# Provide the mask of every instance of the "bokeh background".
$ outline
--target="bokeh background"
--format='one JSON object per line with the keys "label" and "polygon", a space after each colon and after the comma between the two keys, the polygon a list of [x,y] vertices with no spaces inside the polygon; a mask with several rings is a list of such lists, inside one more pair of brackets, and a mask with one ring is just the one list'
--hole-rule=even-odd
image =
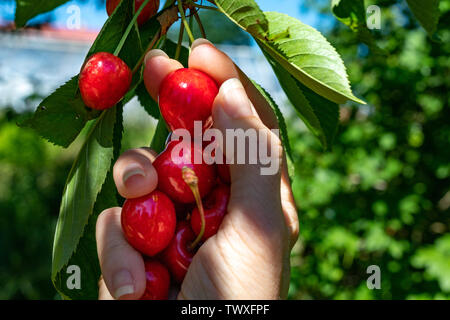
{"label": "bokeh background", "polygon": [[[385,0],[371,1],[382,8],[382,29],[375,32],[378,45],[385,50],[386,55],[376,55],[357,41],[353,33],[330,14],[329,1],[291,0],[257,0],[262,9],[287,13],[320,30],[337,49],[345,61],[354,91],[368,103],[365,107],[350,103],[342,106],[340,127],[332,151],[324,152],[318,142],[293,113],[271,70],[250,38],[215,13],[202,13],[210,39],[228,53],[239,66],[271,93],[285,114],[295,158],[295,175],[293,187],[299,212],[301,234],[292,254],[292,276],[289,299],[450,299],[450,118],[449,106],[450,72],[450,2],[440,1],[441,18],[436,39],[430,39],[411,14],[404,1]],[[73,0],[53,12],[36,17],[26,30],[14,31],[11,24],[15,8],[14,1],[2,0],[0,4],[0,299],[59,299],[50,281],[52,240],[65,180],[80,144],[79,138],[67,149],[56,147],[38,137],[33,131],[16,126],[20,118],[34,110],[40,100],[79,71],[83,59],[98,31],[106,19],[104,0],[92,1]],[[134,99],[126,106],[123,150],[148,145],[152,136],[154,122]],[[377,264],[381,270],[381,290],[368,290],[366,283],[368,276],[366,268]],[[73,11],[72,4],[81,9],[81,27],[68,30],[67,19]]]}

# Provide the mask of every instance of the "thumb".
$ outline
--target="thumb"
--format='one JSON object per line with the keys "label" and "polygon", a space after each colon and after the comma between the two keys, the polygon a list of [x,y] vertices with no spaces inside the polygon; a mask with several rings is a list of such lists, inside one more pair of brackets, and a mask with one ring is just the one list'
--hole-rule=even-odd
{"label": "thumb", "polygon": [[262,122],[248,97],[242,84],[238,79],[234,78],[223,83],[216,98],[213,108],[213,118],[215,128],[220,130],[224,138],[223,149],[229,164],[232,182],[232,192],[230,202],[240,199],[245,201],[248,205],[254,206],[269,205],[266,209],[280,206],[280,192],[282,156],[282,146],[277,134],[267,128]]}

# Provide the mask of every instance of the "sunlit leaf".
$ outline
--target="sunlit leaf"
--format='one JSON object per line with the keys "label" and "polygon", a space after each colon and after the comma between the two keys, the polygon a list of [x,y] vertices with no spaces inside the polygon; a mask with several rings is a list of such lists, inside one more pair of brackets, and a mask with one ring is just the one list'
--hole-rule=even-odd
{"label": "sunlit leaf", "polygon": [[216,0],[215,3],[217,6],[225,15],[239,26],[251,34],[256,37],[264,37],[267,32],[267,20],[264,14],[260,9],[255,1],[251,0]]}
{"label": "sunlit leaf", "polygon": [[42,13],[48,12],[65,3],[70,0],[16,0],[16,6],[15,23],[17,28],[23,27],[29,20]]}
{"label": "sunlit leaf", "polygon": [[313,134],[317,136],[325,149],[331,148],[337,129],[339,122],[339,106],[317,94],[305,86],[284,70],[280,64],[266,54],[268,60],[280,82],[281,86],[300,117]]}
{"label": "sunlit leaf", "polygon": [[114,155],[113,148],[113,143],[114,129],[116,118],[116,107],[102,112],[102,116],[97,119],[91,125],[90,131],[68,177],[61,202],[60,211],[54,239],[52,270],[52,280],[64,268],[76,250],[78,243],[93,212],[95,202],[110,169],[112,160]]}
{"label": "sunlit leaf", "polygon": [[256,39],[261,47],[288,72],[307,87],[322,96],[336,103],[343,103],[350,100],[360,103],[365,103],[354,96],[351,90],[345,66],[340,56],[321,33],[315,29],[287,15],[275,12],[266,12],[265,14],[269,22],[269,32],[267,40]]}

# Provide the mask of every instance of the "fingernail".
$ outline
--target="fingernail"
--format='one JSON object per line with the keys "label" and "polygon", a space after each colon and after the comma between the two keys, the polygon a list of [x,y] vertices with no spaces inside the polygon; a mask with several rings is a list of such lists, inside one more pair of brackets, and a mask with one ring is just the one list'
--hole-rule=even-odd
{"label": "fingernail", "polygon": [[154,50],[150,50],[146,55],[144,59],[144,63],[147,63],[147,59],[148,60],[152,58],[157,56],[161,56],[169,58],[169,57],[163,50],[157,49],[152,49]]}
{"label": "fingernail", "polygon": [[201,45],[205,44],[214,45],[211,42],[206,39],[202,38],[199,38],[197,39],[192,43],[191,47],[191,51],[195,50],[193,49]]}
{"label": "fingernail", "polygon": [[112,280],[113,284],[113,288],[116,288],[113,295],[115,299],[119,299],[124,296],[126,295],[133,294],[134,292],[134,288],[133,279],[129,271],[123,269],[115,273]]}
{"label": "fingernail", "polygon": [[223,104],[222,107],[227,115],[232,118],[236,118],[247,117],[255,115],[250,101],[240,80],[236,78],[233,78],[228,80],[223,83],[220,89],[220,93],[223,100]]}
{"label": "fingernail", "polygon": [[139,176],[145,177],[145,173],[141,166],[135,163],[131,163],[133,164],[129,164],[124,171],[123,178],[123,183],[126,184],[132,177]]}

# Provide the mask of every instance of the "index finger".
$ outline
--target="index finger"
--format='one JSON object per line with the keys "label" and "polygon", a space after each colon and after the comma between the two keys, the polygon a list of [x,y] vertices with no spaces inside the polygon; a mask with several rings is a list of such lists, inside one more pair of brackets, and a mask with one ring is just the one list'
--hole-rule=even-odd
{"label": "index finger", "polygon": [[153,50],[149,51],[145,58],[145,65],[143,77],[144,79],[144,83],[149,93],[155,101],[158,101],[158,96],[159,90],[161,83],[166,76],[172,72],[178,69],[183,68],[182,64],[176,60],[169,58],[167,54],[163,51],[158,49]]}
{"label": "index finger", "polygon": [[[189,67],[202,71],[209,75],[217,82],[219,86],[226,81],[233,78],[239,78],[243,85],[249,98],[252,102],[262,122],[270,129],[278,128],[278,122],[272,109],[266,100],[256,88],[250,80],[234,63],[226,54],[215,47],[212,43],[205,39],[196,39],[192,45],[189,60]],[[214,62],[212,63],[205,63],[205,61]]]}
{"label": "index finger", "polygon": [[[205,39],[197,39],[192,45],[189,60],[189,67],[203,71],[212,77],[219,85],[232,78],[239,78],[243,85],[249,98],[263,123],[270,129],[274,129],[278,128],[278,121],[272,109],[272,108],[246,75],[239,69],[227,55],[215,47],[212,43]],[[298,217],[295,203],[290,184],[286,163],[286,156],[284,152],[283,155],[281,193],[283,211],[286,217],[287,225],[290,231],[291,237],[291,246],[297,241],[299,230]],[[206,60],[211,63],[205,63]]]}

